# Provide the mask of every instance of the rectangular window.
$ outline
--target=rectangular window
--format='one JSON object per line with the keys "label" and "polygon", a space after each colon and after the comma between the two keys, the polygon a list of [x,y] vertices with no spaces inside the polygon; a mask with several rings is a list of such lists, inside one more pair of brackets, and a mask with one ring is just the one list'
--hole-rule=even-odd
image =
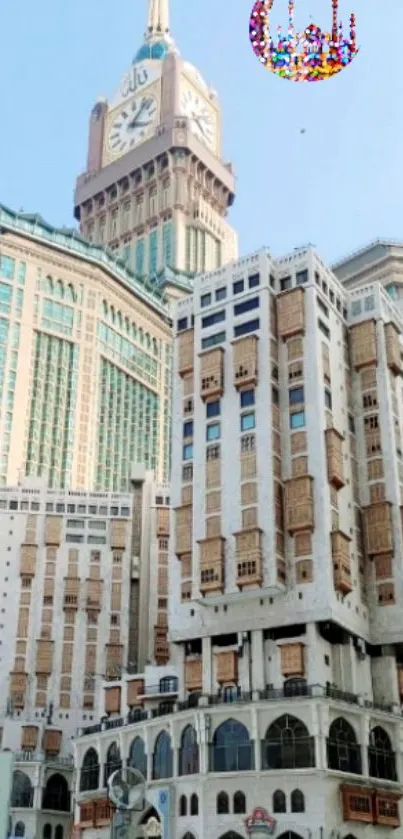
{"label": "rectangular window", "polygon": [[240,403],[242,408],[251,406],[255,404],[255,391],[253,390],[245,390],[247,391],[242,391],[240,394]]}
{"label": "rectangular window", "polygon": [[208,418],[212,418],[220,415],[220,402],[218,399],[217,401],[209,402],[206,405],[206,417]]}
{"label": "rectangular window", "polygon": [[72,529],[79,529],[84,528],[85,524],[84,520],[67,519],[67,528]]}
{"label": "rectangular window", "polygon": [[245,414],[241,416],[241,431],[249,431],[255,428],[255,412],[250,412],[252,413]]}
{"label": "rectangular window", "polygon": [[187,329],[188,320],[187,317],[183,317],[177,321],[177,332]]}
{"label": "rectangular window", "polygon": [[206,293],[201,296],[200,300],[200,304],[202,308],[203,308],[211,304],[211,293]]}
{"label": "rectangular window", "polygon": [[291,276],[287,276],[287,277],[282,278],[280,282],[280,288],[282,292],[291,288]]}
{"label": "rectangular window", "polygon": [[251,275],[248,280],[249,284],[249,288],[254,288],[260,285],[260,275],[258,272],[257,274]]}
{"label": "rectangular window", "polygon": [[157,272],[158,260],[158,234],[156,230],[153,230],[149,235],[149,272],[151,276],[155,276]]}
{"label": "rectangular window", "polygon": [[325,404],[327,408],[332,409],[332,396],[331,392],[327,389],[325,389]]}
{"label": "rectangular window", "polygon": [[324,322],[320,319],[318,319],[318,326],[319,328],[325,336],[329,339],[330,337],[330,330]]}
{"label": "rectangular window", "polygon": [[4,255],[0,255],[0,276],[1,276],[7,279],[13,279],[15,271],[15,260],[8,256]]}
{"label": "rectangular window", "polygon": [[226,336],[226,332],[225,331],[214,334],[202,339],[201,345],[203,350],[214,346],[221,343],[225,342]]}
{"label": "rectangular window", "polygon": [[234,316],[237,316],[254,309],[259,307],[260,303],[259,297],[255,297],[244,301],[240,304],[234,305]]}
{"label": "rectangular window", "polygon": [[307,269],[296,272],[296,286],[304,284],[308,282],[308,270]]}
{"label": "rectangular window", "polygon": [[299,388],[294,388],[289,391],[289,403],[290,405],[302,403],[304,402],[304,387],[297,387]]}
{"label": "rectangular window", "polygon": [[233,283],[233,293],[234,295],[243,292],[244,288],[244,280],[240,280]]}
{"label": "rectangular window", "polygon": [[305,426],[305,411],[295,412],[290,414],[290,427],[293,429],[297,429]]}
{"label": "rectangular window", "polygon": [[207,426],[206,431],[206,440],[209,442],[219,439],[220,439],[220,425],[219,423],[215,423]]}
{"label": "rectangular window", "polygon": [[183,446],[183,450],[182,459],[185,460],[189,460],[193,458],[193,444],[188,444]]}
{"label": "rectangular window", "polygon": [[225,310],[221,310],[210,315],[202,318],[202,328],[206,328],[225,320],[226,314]]}
{"label": "rectangular window", "polygon": [[136,240],[135,253],[135,272],[139,275],[143,275],[144,271],[144,252],[145,254],[144,239],[140,238]]}
{"label": "rectangular window", "polygon": [[87,542],[91,544],[106,544],[106,536],[100,536],[88,535],[87,538]]}
{"label": "rectangular window", "polygon": [[216,301],[220,301],[226,298],[227,296],[227,288],[225,287],[221,287],[215,291],[215,297]]}
{"label": "rectangular window", "polygon": [[329,315],[329,309],[319,296],[317,296],[317,303],[319,308],[320,308],[324,315],[328,317]]}
{"label": "rectangular window", "polygon": [[172,222],[170,221],[163,224],[162,238],[163,242],[163,263],[168,266],[172,265],[173,260],[172,247],[173,236],[172,233]]}
{"label": "rectangular window", "polygon": [[188,421],[184,423],[183,428],[183,437],[185,438],[192,437],[193,435],[193,421]]}
{"label": "rectangular window", "polygon": [[248,333],[256,331],[260,328],[260,322],[259,318],[240,324],[234,328],[234,337],[239,337]]}

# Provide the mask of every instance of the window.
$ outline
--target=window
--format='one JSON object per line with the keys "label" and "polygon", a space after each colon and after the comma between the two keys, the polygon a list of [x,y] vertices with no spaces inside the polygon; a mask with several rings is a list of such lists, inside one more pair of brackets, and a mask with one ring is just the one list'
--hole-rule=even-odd
{"label": "window", "polygon": [[215,291],[215,297],[216,301],[220,301],[227,298],[227,288],[225,287],[221,287]]}
{"label": "window", "polygon": [[229,797],[226,792],[221,792],[217,795],[216,804],[216,810],[217,814],[229,814],[230,810],[229,809]]}
{"label": "window", "polygon": [[155,745],[153,755],[153,767],[152,776],[153,780],[158,780],[172,777],[173,771],[173,755],[170,736],[166,731],[162,731],[158,736]]}
{"label": "window", "polygon": [[242,791],[236,791],[233,797],[233,810],[234,814],[245,814],[247,810],[246,805],[246,797]]}
{"label": "window", "polygon": [[14,836],[17,837],[24,837],[25,835],[25,824],[20,821],[16,823],[14,830]]}
{"label": "window", "polygon": [[283,791],[277,789],[273,794],[273,806],[272,804],[273,813],[286,813],[286,797]]}
{"label": "window", "polygon": [[266,770],[271,769],[296,769],[314,767],[315,761],[314,738],[310,736],[307,727],[297,718],[286,713],[273,722],[267,729],[262,745],[262,768]]}
{"label": "window", "polygon": [[324,392],[325,396],[325,404],[326,408],[331,409],[332,409],[332,396],[331,392],[327,389],[326,388]]}
{"label": "window", "polygon": [[361,774],[361,750],[356,738],[354,730],[347,721],[340,717],[332,722],[329,731],[329,736],[327,741],[328,767],[334,770],[348,772],[355,774]]}
{"label": "window", "polygon": [[188,421],[184,423],[183,428],[183,437],[185,438],[192,437],[193,435],[193,421]]}
{"label": "window", "polygon": [[136,737],[131,744],[129,752],[128,765],[133,768],[138,770],[144,777],[147,777],[147,756],[145,750],[145,745],[143,739],[140,737]]}
{"label": "window", "polygon": [[300,428],[305,426],[305,411],[299,411],[290,414],[290,428],[295,429]]}
{"label": "window", "polygon": [[234,328],[234,337],[240,337],[245,334],[256,331],[260,328],[260,322],[259,318],[240,324]]}
{"label": "window", "polygon": [[233,283],[233,293],[234,295],[243,292],[244,288],[244,280],[240,280]]}
{"label": "window", "polygon": [[34,791],[29,777],[24,773],[18,770],[13,773],[13,777],[10,806],[17,808],[31,808],[33,805],[33,797]]}
{"label": "window", "polygon": [[216,333],[207,337],[203,338],[201,344],[202,349],[206,349],[214,346],[225,341],[226,337],[226,331],[221,331],[223,332]]}
{"label": "window", "polygon": [[259,296],[254,298],[250,298],[246,300],[241,303],[234,306],[234,316],[237,316],[254,309],[259,307],[260,303]]}
{"label": "window", "polygon": [[53,810],[66,813],[70,812],[70,794],[67,781],[60,773],[55,773],[48,778],[45,789],[43,791],[42,806],[44,810]]}
{"label": "window", "polygon": [[180,743],[179,754],[179,776],[187,775],[198,774],[199,770],[199,748],[197,742],[197,737],[196,732],[193,726],[189,725],[183,731]]}
{"label": "window", "polygon": [[64,830],[63,826],[59,824],[59,825],[56,826],[55,833],[55,839],[63,839],[64,835]]}
{"label": "window", "polygon": [[280,281],[280,290],[283,291],[287,290],[291,288],[291,276],[283,277]]}
{"label": "window", "polygon": [[84,528],[85,523],[84,520],[67,519],[67,528],[75,529],[79,529]]}
{"label": "window", "polygon": [[179,816],[182,817],[187,816],[187,798],[185,795],[181,795],[179,801]]}
{"label": "window", "polygon": [[241,438],[241,452],[254,451],[255,449],[255,435],[253,434],[248,434]]}
{"label": "window", "polygon": [[381,727],[377,725],[370,733],[368,753],[369,769],[369,775],[374,778],[384,779],[393,781],[397,781],[396,764],[395,754],[393,750],[390,738],[386,731]]}
{"label": "window", "polygon": [[329,339],[330,337],[330,330],[324,322],[320,319],[318,319],[318,326],[319,328],[325,336]]}
{"label": "window", "polygon": [[260,274],[258,273],[253,275],[249,276],[248,282],[249,284],[249,288],[254,288],[260,285]]}
{"label": "window", "polygon": [[296,272],[296,286],[304,284],[308,282],[308,270],[307,269]]}
{"label": "window", "polygon": [[251,412],[241,416],[241,431],[249,431],[255,428],[255,413]]}
{"label": "window", "polygon": [[183,452],[182,459],[185,460],[189,460],[193,458],[193,444],[188,444],[183,446]]}
{"label": "window", "polygon": [[254,768],[254,759],[253,744],[249,737],[249,733],[246,727],[238,721],[233,719],[229,719],[223,723],[216,729],[210,749],[210,771],[217,772],[240,772],[249,771]]}
{"label": "window", "polygon": [[193,793],[191,796],[190,805],[190,815],[193,816],[197,816],[199,813],[199,803],[197,794]]}
{"label": "window", "polygon": [[182,317],[184,318],[179,319],[177,323],[177,332],[187,329],[187,325],[188,321],[187,317]]}
{"label": "window", "polygon": [[296,789],[291,792],[291,811],[295,813],[305,812],[305,802],[303,793],[300,790]]}
{"label": "window", "polygon": [[255,404],[255,391],[253,390],[249,390],[245,391],[240,392],[240,400],[241,406],[242,408],[251,406]]}
{"label": "window", "polygon": [[202,328],[206,328],[225,320],[226,314],[225,310],[221,310],[210,315],[202,318]]}
{"label": "window", "polygon": [[206,405],[206,417],[208,418],[212,418],[220,415],[220,402],[221,401],[217,400],[212,402],[208,402]]}
{"label": "window", "polygon": [[329,315],[329,309],[319,296],[317,296],[317,303],[319,308],[320,308],[324,315],[328,317]]}
{"label": "window", "polygon": [[46,823],[44,826],[42,835],[44,839],[52,839],[52,826],[50,823]]}
{"label": "window", "polygon": [[13,279],[15,271],[15,260],[8,256],[4,255],[0,255],[0,276],[1,276],[7,279]]}
{"label": "window", "polygon": [[289,390],[289,405],[304,403],[304,387],[294,388]]}
{"label": "window", "polygon": [[220,439],[220,425],[219,423],[215,423],[207,426],[206,431],[206,440],[210,442],[215,440]]}
{"label": "window", "polygon": [[212,300],[211,293],[206,293],[201,296],[200,300],[200,304],[202,308],[207,306],[211,304]]}

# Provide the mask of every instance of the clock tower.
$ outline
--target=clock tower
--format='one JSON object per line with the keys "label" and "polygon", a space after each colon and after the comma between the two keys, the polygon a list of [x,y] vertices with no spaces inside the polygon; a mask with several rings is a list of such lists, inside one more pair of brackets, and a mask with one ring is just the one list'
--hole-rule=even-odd
{"label": "clock tower", "polygon": [[189,276],[197,272],[211,271],[236,258],[238,254],[237,235],[227,221],[228,210],[234,199],[235,180],[231,164],[223,161],[221,147],[221,114],[218,98],[193,65],[182,58],[170,33],[168,0],[148,0],[148,23],[143,42],[111,101],[99,99],[91,112],[89,134],[87,169],[77,180],[75,195],[75,215],[86,238],[115,252],[135,274],[152,283],[163,285],[172,298],[189,289]]}

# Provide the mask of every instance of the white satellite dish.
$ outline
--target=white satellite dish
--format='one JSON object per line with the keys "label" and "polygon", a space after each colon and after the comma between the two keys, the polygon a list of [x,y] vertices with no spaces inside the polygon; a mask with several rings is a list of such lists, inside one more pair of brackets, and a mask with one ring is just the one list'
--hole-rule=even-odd
{"label": "white satellite dish", "polygon": [[138,771],[130,767],[126,767],[113,773],[108,780],[108,790],[109,798],[118,810],[128,811],[133,810],[143,810],[144,806],[145,780],[142,774]]}

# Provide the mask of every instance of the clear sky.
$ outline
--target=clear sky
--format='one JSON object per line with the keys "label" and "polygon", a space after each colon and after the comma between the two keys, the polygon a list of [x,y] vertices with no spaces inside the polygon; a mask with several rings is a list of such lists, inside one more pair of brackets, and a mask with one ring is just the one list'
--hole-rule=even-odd
{"label": "clear sky", "polygon": [[[229,218],[239,232],[242,255],[265,244],[278,255],[311,241],[326,260],[334,260],[380,236],[403,240],[403,183],[401,150],[403,133],[401,34],[403,27],[403,4],[395,0],[340,0],[341,16],[347,24],[350,11],[356,12],[358,40],[362,48],[352,65],[330,81],[313,84],[296,84],[277,78],[262,67],[252,52],[247,31],[252,0],[171,0],[171,29],[183,56],[197,65],[207,81],[218,91],[222,103],[225,158],[233,161],[237,175],[237,198]],[[16,210],[37,211],[55,225],[72,225],[73,189],[76,176],[85,166],[89,111],[98,95],[112,96],[142,41],[146,17],[146,0],[39,0],[35,3],[23,0],[4,4],[1,17],[2,39],[1,51],[2,79],[0,98],[0,202]],[[301,28],[311,20],[329,29],[331,20],[331,0],[296,0],[296,24]],[[274,0],[274,22],[286,24],[287,0]]]}

